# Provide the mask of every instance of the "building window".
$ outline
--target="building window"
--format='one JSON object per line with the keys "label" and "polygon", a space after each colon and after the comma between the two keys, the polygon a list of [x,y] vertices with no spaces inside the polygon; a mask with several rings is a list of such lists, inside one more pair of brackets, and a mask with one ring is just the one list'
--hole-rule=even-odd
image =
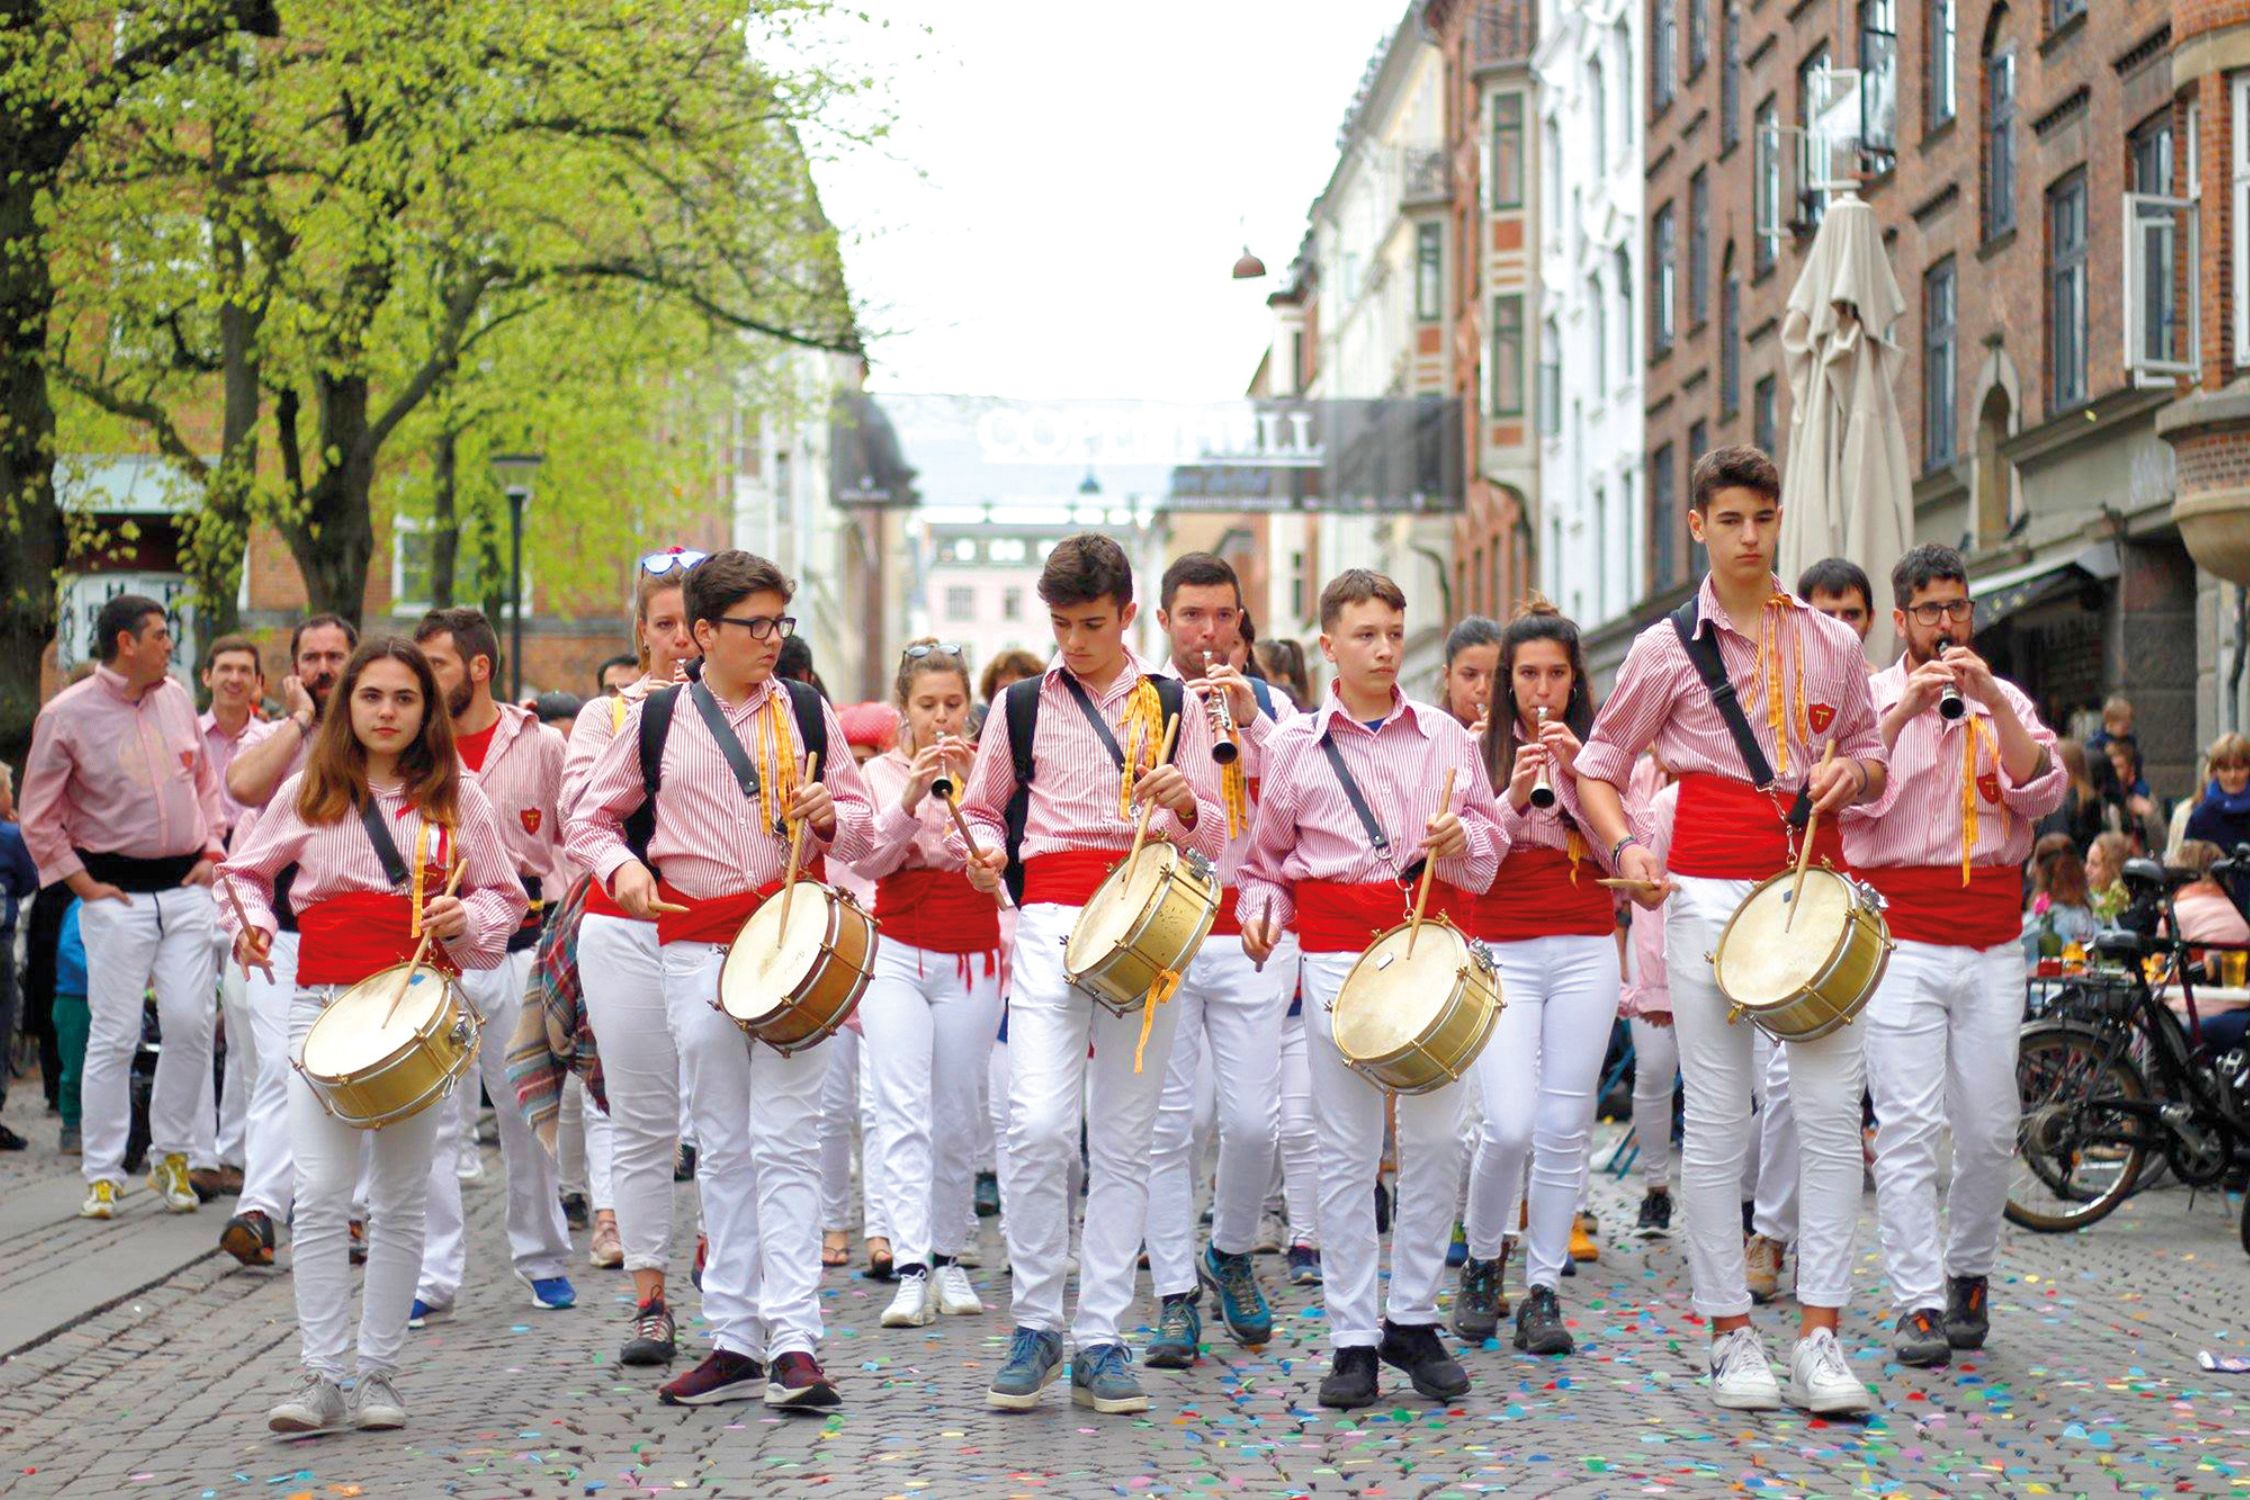
{"label": "building window", "polygon": [[1559,436],[1561,430],[1561,374],[1559,361],[1562,345],[1557,320],[1551,316],[1544,321],[1541,359],[1538,369],[1537,424],[1540,434],[1549,437]]}
{"label": "building window", "polygon": [[1605,170],[1609,162],[1608,148],[1607,92],[1603,67],[1598,58],[1588,63],[1589,112],[1591,124],[1594,161],[1598,171]]}
{"label": "building window", "polygon": [[1958,109],[1956,81],[1957,0],[1927,0],[1928,10],[1925,91],[1925,129],[1933,129],[1954,119]]}
{"label": "building window", "polygon": [[1634,75],[1632,45],[1626,21],[1622,15],[1613,24],[1611,30],[1611,75],[1617,82],[1621,105],[1621,141],[1628,146],[1632,143],[1635,131],[1633,91]]}
{"label": "building window", "polygon": [[1608,556],[1608,501],[1605,487],[1597,483],[1593,488],[1591,510],[1592,520],[1591,557],[1593,620],[1606,619],[1606,579]]}
{"label": "building window", "polygon": [[2231,77],[2230,188],[2228,253],[2231,259],[2230,278],[2233,312],[2232,363],[2238,368],[2250,365],[2250,73],[2237,73]]}
{"label": "building window", "polygon": [[[1797,72],[1796,125],[1810,139],[1819,113],[1828,100],[1827,87],[1830,63],[1828,50],[1825,44],[1816,49],[1802,61]],[[1799,196],[1797,224],[1807,231],[1817,230],[1824,213],[1825,196],[1821,191],[1810,186],[1809,181],[1802,186]]]}
{"label": "building window", "polygon": [[1896,146],[1897,84],[1897,39],[1896,0],[1860,0],[1860,89],[1862,158],[1870,171],[1887,172],[1893,164]]}
{"label": "building window", "polygon": [[1589,368],[1594,377],[1594,391],[1598,399],[1607,388],[1606,373],[1609,368],[1609,322],[1607,300],[1599,276],[1588,275],[1585,285],[1585,312],[1591,332],[1592,358]]}
{"label": "building window", "polygon": [[2087,0],[2050,0],[2050,30],[2058,30],[2071,21],[2086,13]]}
{"label": "building window", "polygon": [[[438,528],[430,518],[395,515],[391,525],[391,550],[392,614],[418,614],[433,607],[432,571]],[[457,535],[452,603],[478,603],[487,599],[488,583],[482,567],[487,553],[476,537],[465,532]],[[525,566],[522,582],[523,596],[537,604],[529,564]],[[492,596],[505,596],[507,580],[502,576],[489,586]],[[503,610],[514,608],[510,600]]]}
{"label": "building window", "polygon": [[1009,621],[1019,621],[1023,614],[1024,590],[1017,586],[1010,586],[1003,591],[1002,610],[1003,619]]}
{"label": "building window", "polygon": [[1710,0],[1688,0],[1687,46],[1688,58],[1687,71],[1690,78],[1698,75],[1708,62],[1710,37]]}
{"label": "building window", "polygon": [[1652,109],[1661,110],[1669,106],[1675,94],[1677,42],[1675,0],[1650,0],[1650,57],[1649,66]]}
{"label": "building window", "polygon": [[1709,186],[1707,169],[1699,168],[1691,177],[1688,232],[1688,286],[1689,322],[1691,327],[1701,327],[1708,315],[1708,294]]}
{"label": "building window", "polygon": [[1442,303],[1442,224],[1432,222],[1417,226],[1415,298],[1417,318],[1425,323],[1439,320]]}
{"label": "building window", "polygon": [[1771,271],[1775,263],[1777,238],[1782,221],[1783,174],[1777,102],[1770,96],[1758,106],[1756,117],[1756,233],[1754,237],[1754,269],[1759,276]]}
{"label": "building window", "polygon": [[2131,135],[2125,266],[2126,366],[2137,377],[2163,377],[2197,371],[2197,305],[2190,279],[2186,309],[2182,305],[2183,278],[2199,263],[2197,209],[2192,199],[2172,197],[2175,141],[2169,105]]}
{"label": "building window", "polygon": [[1618,322],[1619,337],[1617,378],[1622,382],[1634,382],[1638,373],[1638,358],[1632,337],[1636,328],[1633,293],[1634,279],[1627,250],[1621,247],[1612,255],[1612,281],[1617,290],[1619,307]]}
{"label": "building window", "polygon": [[1983,217],[1985,238],[1994,238],[2015,228],[2015,57],[2012,49],[1989,50],[1985,60],[1985,115],[1983,141]]}
{"label": "building window", "polygon": [[1522,207],[1524,186],[1523,156],[1524,100],[1520,91],[1494,95],[1491,162],[1492,180],[1492,208],[1513,209]]}
{"label": "building window", "polygon": [[1723,418],[1732,417],[1739,409],[1741,362],[1740,335],[1740,287],[1735,268],[1733,248],[1730,244],[1726,252],[1721,290],[1720,329],[1720,411]]}
{"label": "building window", "polygon": [[1667,443],[1650,455],[1648,490],[1651,586],[1655,591],[1670,588],[1678,581],[1678,536],[1682,523],[1677,513],[1676,498],[1676,458],[1674,445]]}
{"label": "building window", "polygon": [[1704,419],[1699,419],[1690,425],[1688,436],[1688,453],[1691,464],[1709,451],[1708,424]]}
{"label": "building window", "polygon": [[973,620],[975,613],[973,587],[956,585],[947,587],[945,594],[946,615],[949,621],[964,622]]}
{"label": "building window", "polygon": [[1544,205],[1543,212],[1550,238],[1559,238],[1562,226],[1564,199],[1561,182],[1561,151],[1559,130],[1555,119],[1549,118],[1544,122],[1542,168]]}
{"label": "building window", "polygon": [[1777,422],[1777,377],[1768,375],[1759,379],[1754,386],[1752,419],[1753,443],[1770,457],[1779,458],[1776,448],[1778,439]]}
{"label": "building window", "polygon": [[1650,339],[1652,352],[1660,354],[1671,349],[1676,329],[1675,207],[1668,203],[1658,209],[1653,219],[1649,251],[1650,303]]}
{"label": "building window", "polygon": [[1491,340],[1492,373],[1490,390],[1493,416],[1520,416],[1524,411],[1523,370],[1523,298],[1520,293],[1494,298]]}
{"label": "building window", "polygon": [[1739,142],[1741,66],[1740,27],[1732,0],[1722,6],[1720,21],[1721,29],[1720,136],[1722,152],[1732,149]]}
{"label": "building window", "polygon": [[2087,393],[2087,182],[2082,167],[2048,192],[2049,237],[2047,319],[2049,342],[2049,410],[2060,411],[2084,403]]}
{"label": "building window", "polygon": [[1957,455],[1957,424],[1956,267],[1950,255],[1929,269],[1924,278],[1923,335],[1923,419],[1925,468],[1933,470],[1952,463]]}

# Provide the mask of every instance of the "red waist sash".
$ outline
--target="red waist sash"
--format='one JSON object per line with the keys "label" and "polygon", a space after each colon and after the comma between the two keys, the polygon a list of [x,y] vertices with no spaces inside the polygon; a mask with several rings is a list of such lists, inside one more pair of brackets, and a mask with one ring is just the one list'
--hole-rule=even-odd
{"label": "red waist sash", "polygon": [[1493,885],[1475,901],[1468,931],[1487,942],[1507,942],[1566,935],[1609,936],[1617,924],[1612,892],[1596,883],[1602,872],[1595,860],[1587,856],[1578,863],[1576,884],[1571,883],[1572,866],[1568,851],[1541,846],[1514,846],[1502,860]]}
{"label": "red waist sash", "polygon": [[2021,867],[2014,864],[1971,866],[1969,885],[1963,886],[1959,864],[1936,866],[1888,866],[1856,869],[1853,874],[1887,899],[1886,920],[1893,937],[1932,945],[1985,949],[2018,940],[2023,930],[2023,888]]}
{"label": "red waist sash", "polygon": [[[1702,878],[1763,880],[1793,863],[1785,818],[1795,802],[1795,790],[1760,791],[1742,779],[1690,772],[1680,778],[1680,794],[1668,864],[1671,873]],[[1838,819],[1823,819],[1814,836],[1813,857],[1842,872],[1846,865]]]}
{"label": "red waist sash", "polygon": [[[1361,952],[1373,938],[1410,917],[1413,892],[1388,879],[1363,885],[1304,879],[1294,886],[1295,926],[1303,953]],[[1472,901],[1468,895],[1443,880],[1433,880],[1425,918],[1443,913],[1456,922]]]}
{"label": "red waist sash", "polygon": [[988,953],[1000,946],[998,907],[992,896],[976,890],[961,871],[927,868],[899,870],[877,881],[874,915],[885,938],[919,949],[950,954]]}
{"label": "red waist sash", "polygon": [[1224,936],[1238,936],[1243,932],[1238,913],[1239,890],[1233,887],[1227,887],[1222,890],[1220,905],[1211,929],[1211,935]]}
{"label": "red waist sash", "polygon": [[[420,940],[411,932],[412,904],[409,894],[350,892],[309,904],[297,913],[300,942],[297,978],[300,985],[350,985],[411,959]],[[459,972],[442,944],[433,942],[424,961],[448,974]]]}
{"label": "red waist sash", "polygon": [[1050,903],[1083,907],[1128,851],[1122,848],[1068,850],[1025,860],[1023,905]]}
{"label": "red waist sash", "polygon": [[657,889],[660,900],[690,908],[684,914],[660,913],[656,919],[660,943],[691,941],[715,943],[730,943],[750,917],[782,885],[778,879],[752,890],[744,890],[710,898],[690,898],[660,878]]}
{"label": "red waist sash", "polygon": [[583,909],[586,914],[608,916],[630,921],[644,920],[632,916],[620,907],[600,880],[590,881]]}

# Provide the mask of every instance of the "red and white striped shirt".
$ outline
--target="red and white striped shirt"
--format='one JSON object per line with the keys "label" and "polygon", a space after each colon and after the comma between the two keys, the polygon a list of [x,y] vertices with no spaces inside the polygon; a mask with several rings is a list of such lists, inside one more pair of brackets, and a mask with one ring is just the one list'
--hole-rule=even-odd
{"label": "red and white striped shirt", "polygon": [[[674,701],[664,749],[656,816],[648,854],[667,884],[695,901],[735,895],[777,882],[786,871],[788,836],[763,821],[760,798],[745,795],[723,751],[685,690]],[[566,820],[565,845],[570,856],[608,887],[617,870],[634,857],[624,841],[623,821],[645,801],[638,728],[646,702],[636,703],[607,745]],[[809,866],[817,853],[848,864],[863,860],[873,849],[874,809],[832,709],[821,703],[831,754],[823,758],[818,774],[835,802],[836,826],[831,839],[805,829],[803,863]],[[771,676],[753,685],[740,705],[714,699],[762,777],[770,777],[770,699],[777,693],[790,728],[786,754],[803,763],[785,686]]]}
{"label": "red and white striped shirt", "polygon": [[[1464,854],[1434,862],[1435,878],[1475,894],[1488,889],[1510,844],[1481,755],[1466,729],[1442,710],[1395,693],[1389,714],[1374,729],[1350,716],[1332,683],[1321,708],[1277,725],[1267,740],[1262,795],[1240,875],[1239,911],[1245,926],[1268,915],[1285,927],[1295,915],[1293,889],[1302,880],[1358,885],[1387,881],[1412,863],[1449,771],[1454,771],[1454,804],[1468,836]],[[1373,847],[1319,741],[1326,733],[1337,746],[1391,845],[1388,858]]]}
{"label": "red and white striped shirt", "polygon": [[1590,874],[1610,871],[1608,851],[1584,834],[1583,816],[1578,797],[1575,772],[1551,766],[1550,783],[1556,793],[1555,804],[1543,810],[1528,803],[1519,811],[1503,787],[1495,789],[1495,802],[1512,849],[1541,848],[1569,852],[1572,833],[1578,833],[1582,850],[1591,856],[1590,863],[1600,868]]}
{"label": "red and white striped shirt", "polygon": [[[1671,1013],[1663,911],[1633,908],[1628,943],[1628,978],[1621,991],[1619,1013],[1629,1017]],[[1678,785],[1663,781],[1653,762],[1646,756],[1637,761],[1624,800],[1633,832],[1661,864],[1668,859],[1679,794]]]}
{"label": "red and white striped shirt", "polygon": [[97,667],[92,677],[64,689],[41,710],[36,720],[19,798],[22,832],[43,884],[52,884],[84,869],[78,850],[144,859],[223,854],[222,832],[226,825],[216,777],[192,701],[178,680],[166,677],[135,698],[127,695],[124,676],[108,667]]}
{"label": "red and white striped shirt", "polygon": [[[1780,690],[1786,757],[1782,756],[1772,720],[1772,683],[1760,658],[1760,620],[1751,620],[1746,630],[1727,616],[1707,575],[1699,590],[1700,631],[1716,631],[1722,659],[1752,730],[1781,786],[1796,786],[1806,779],[1827,741],[1834,740],[1837,755],[1883,763],[1887,757],[1879,735],[1860,642],[1851,628],[1820,613],[1775,585],[1775,596],[1785,601],[1777,633],[1783,655]],[[1636,639],[1577,759],[1577,776],[1605,781],[1622,790],[1636,757],[1651,745],[1676,776],[1705,773],[1747,782],[1749,774],[1720,713],[1667,617],[1648,627]]]}
{"label": "red and white striped shirt", "polygon": [[[276,929],[271,893],[276,875],[292,862],[299,867],[291,889],[291,905],[300,913],[317,902],[349,894],[397,894],[356,810],[323,826],[305,823],[297,808],[302,776],[292,776],[278,789],[238,848],[221,866],[220,879],[233,888],[251,925],[271,938]],[[467,863],[457,893],[468,913],[467,933],[444,944],[459,968],[492,968],[503,957],[508,939],[521,924],[529,903],[503,844],[501,830],[489,799],[472,778],[461,778],[457,824],[440,845],[435,836],[425,849],[420,812],[408,804],[399,785],[370,784],[370,792],[410,870],[419,853],[438,854],[440,866],[458,856]],[[230,901],[220,898],[217,911],[230,937],[242,929]],[[425,890],[426,901],[442,893],[442,882]]]}
{"label": "red and white striped shirt", "polygon": [[630,716],[631,709],[653,689],[667,684],[645,675],[616,696],[589,700],[576,718],[568,739],[558,803],[566,822],[601,754]]}
{"label": "red and white striped shirt", "polygon": [[[1058,852],[1130,848],[1135,824],[1120,811],[1121,771],[1064,684],[1067,667],[1058,659],[1042,676],[1033,759],[1034,775],[1019,858],[1026,861]],[[1185,773],[1194,793],[1197,815],[1192,829],[1165,808],[1151,819],[1151,829],[1216,861],[1224,849],[1227,832],[1211,755],[1212,733],[1208,715],[1192,702],[1184,703],[1172,761]],[[962,813],[982,849],[1005,848],[1005,809],[1016,787],[1004,698],[988,714],[964,792]],[[1129,652],[1125,666],[1104,690],[1087,692],[1121,748],[1125,746],[1124,711],[1141,678],[1158,673]]]}
{"label": "red and white striped shirt", "polygon": [[[559,732],[539,723],[534,714],[513,704],[497,703],[499,714],[481,767],[472,772],[464,761],[463,774],[473,775],[492,804],[503,838],[519,873],[550,882],[564,863],[561,822],[557,809],[566,744]],[[560,899],[560,890],[545,889],[545,898]]]}
{"label": "red and white striped shirt", "polygon": [[218,785],[219,804],[224,822],[222,837],[223,843],[241,823],[247,810],[227,789],[226,776],[235,756],[245,749],[260,742],[275,730],[277,723],[252,716],[247,718],[238,733],[229,735],[221,725],[215,711],[207,710],[198,717],[206,748]]}
{"label": "red and white striped shirt", "polygon": [[[1947,721],[1933,704],[1903,725],[1890,751],[1888,780],[1880,799],[1846,809],[1842,823],[1846,853],[1852,867],[1958,867],[1962,862],[1963,802],[1968,736],[1976,735],[1976,831],[1969,862],[1973,865],[2020,865],[2030,856],[2036,821],[2061,803],[2069,776],[2055,750],[2056,734],[2039,720],[2030,699],[2011,683],[1996,678],[1997,685],[2032,738],[2047,751],[2047,771],[2025,784],[2015,784],[2003,764],[1989,708],[1964,695],[1967,712],[1959,720]],[[1879,719],[1904,696],[1907,673],[1904,657],[1869,679]]]}
{"label": "red and white striped shirt", "polygon": [[[1271,692],[1275,717],[1269,718],[1261,711],[1253,711],[1247,718],[1236,720],[1236,741],[1240,752],[1237,764],[1245,774],[1250,822],[1239,835],[1228,838],[1214,867],[1222,888],[1237,888],[1240,867],[1249,850],[1258,799],[1261,794],[1270,737],[1277,724],[1296,713],[1286,696]],[[1213,763],[1212,777],[1215,790],[1220,786],[1225,771]],[[1178,677],[1177,665],[1169,662],[1153,671]],[[1208,700],[1198,700],[1191,690],[1186,695],[1191,705],[1199,701],[1205,705],[1204,718],[1209,719]]]}
{"label": "red and white striped shirt", "polygon": [[876,811],[872,851],[850,867],[862,880],[875,881],[902,869],[964,870],[967,860],[943,799],[926,791],[912,815],[902,807],[903,792],[911,777],[911,758],[901,749],[895,748],[871,759],[859,768]]}

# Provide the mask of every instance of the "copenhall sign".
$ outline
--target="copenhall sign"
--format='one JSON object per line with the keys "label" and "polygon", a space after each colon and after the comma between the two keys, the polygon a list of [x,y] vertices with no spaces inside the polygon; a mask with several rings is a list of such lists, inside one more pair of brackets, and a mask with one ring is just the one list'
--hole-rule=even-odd
{"label": "copenhall sign", "polygon": [[1113,504],[1135,499],[1171,511],[1324,511],[1415,515],[1460,510],[1463,496],[1463,419],[1458,401],[1436,397],[1314,400],[1256,399],[1217,402],[1025,401],[993,397],[851,393],[836,400],[830,429],[830,496],[837,504],[874,506],[1049,504],[1094,497]]}

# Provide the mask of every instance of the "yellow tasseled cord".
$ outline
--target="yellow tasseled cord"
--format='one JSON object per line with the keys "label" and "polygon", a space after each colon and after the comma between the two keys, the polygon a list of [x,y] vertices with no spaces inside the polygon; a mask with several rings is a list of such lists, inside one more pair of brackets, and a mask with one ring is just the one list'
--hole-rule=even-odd
{"label": "yellow tasseled cord", "polygon": [[[1971,882],[1972,857],[1978,834],[1977,785],[1985,725],[1973,715],[1965,720],[1963,768],[1961,856],[1962,886],[1967,887]],[[1997,774],[1998,756],[1995,744],[1994,759]]]}
{"label": "yellow tasseled cord", "polygon": [[1811,739],[1804,699],[1803,663],[1801,649],[1790,650],[1791,682],[1785,690],[1783,627],[1795,606],[1787,595],[1777,594],[1767,600],[1761,614],[1759,657],[1767,682],[1768,721],[1776,744],[1776,775],[1784,775],[1789,771],[1788,742],[1792,719],[1801,738]]}
{"label": "yellow tasseled cord", "polygon": [[[1144,676],[1130,693],[1123,717],[1124,739],[1124,765],[1121,772],[1119,815],[1130,821],[1134,815],[1132,793],[1138,778],[1145,770],[1154,769],[1155,759],[1162,745],[1164,727],[1161,701],[1153,682]],[[1149,763],[1146,768],[1141,765],[1145,754]]]}
{"label": "yellow tasseled cord", "polygon": [[761,820],[768,829],[780,826],[778,819],[794,801],[798,783],[799,767],[794,739],[789,690],[777,682],[769,685],[768,708],[768,731],[765,740],[760,790]]}

